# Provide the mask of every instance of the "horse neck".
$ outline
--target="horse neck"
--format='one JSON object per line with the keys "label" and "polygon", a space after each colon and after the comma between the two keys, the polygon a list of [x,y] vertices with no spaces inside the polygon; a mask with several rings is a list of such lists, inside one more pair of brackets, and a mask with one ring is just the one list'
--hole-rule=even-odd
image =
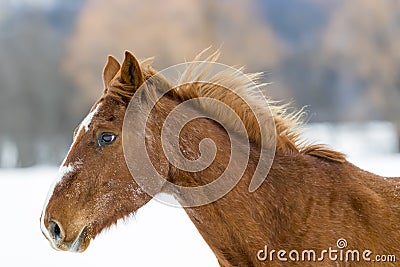
{"label": "horse neck", "polygon": [[[252,194],[248,190],[251,179],[258,162],[259,153],[256,145],[252,144],[246,171],[236,186],[220,199],[203,206],[185,208],[187,214],[220,261],[235,266],[258,266],[253,255],[266,244],[276,248],[285,243],[292,247],[325,246],[339,237],[340,232],[355,243],[359,235],[368,235],[364,230],[375,225],[384,225],[376,219],[388,217],[393,210],[385,203],[395,202],[383,193],[391,191],[391,185],[375,175],[362,171],[348,162],[341,163],[299,153],[293,154],[285,154],[278,150],[266,181]],[[229,136],[221,126],[209,119],[201,118],[187,124],[180,133],[180,146],[182,153],[186,158],[194,160],[200,157],[199,142],[205,138],[211,138],[217,146],[216,157],[210,166],[199,172],[183,171],[169,164],[167,179],[175,184],[187,187],[193,187],[208,184],[220,176],[228,165],[230,157],[230,143]],[[298,243],[297,236],[302,236],[309,227],[325,238],[311,239],[314,243],[310,244]],[[171,192],[184,207],[189,202],[177,192]],[[163,150],[158,149],[157,160],[162,166],[167,160],[161,155]],[[154,119],[166,119],[168,110],[161,110]],[[165,102],[170,109],[177,105],[177,101],[169,100]],[[359,216],[369,218],[367,227],[358,220]],[[325,234],[326,228],[335,229],[337,233]],[[381,228],[388,230],[393,224],[389,223]],[[347,210],[347,213],[337,213],[337,210]],[[160,129],[159,125],[153,129]]]}
{"label": "horse neck", "polygon": [[[257,266],[260,262],[254,261],[255,249],[262,249],[266,243],[276,248],[283,244],[287,244],[293,247],[300,246],[295,236],[301,236],[307,227],[315,227],[325,238],[317,241],[321,244],[311,243],[309,245],[323,246],[338,238],[337,234],[324,236],[325,227],[338,227],[337,232],[345,234],[355,243],[358,235],[364,235],[364,225],[355,219],[360,216],[369,217],[371,223],[367,228],[380,224],[376,219],[387,216],[392,210],[385,203],[389,198],[383,192],[388,190],[389,185],[376,175],[362,171],[348,162],[340,163],[300,153],[289,155],[277,150],[273,164],[264,183],[252,194],[248,190],[251,179],[258,162],[259,152],[256,145],[252,144],[247,169],[238,184],[222,198],[203,206],[185,208],[187,214],[220,261],[228,263],[233,266]],[[198,172],[187,172],[175,169],[170,174],[169,181],[188,187],[208,184],[221,175],[229,160],[230,144],[228,135],[218,124],[206,119],[199,119],[181,132],[182,148],[188,158],[196,159],[199,155],[198,142],[207,137],[211,138],[217,146],[217,154],[212,164],[205,170]],[[338,214],[335,223],[341,222],[343,229],[330,222],[334,205],[338,205],[344,210],[351,210],[351,214]],[[186,204],[185,199],[180,198],[179,193],[175,192],[175,196],[182,205]],[[370,210],[364,208],[365,203],[379,216],[370,216]],[[321,222],[311,217],[315,213],[320,214]],[[346,227],[363,230],[351,232]],[[361,211],[353,207],[358,204],[362,206]],[[350,224],[347,216],[354,216]],[[383,228],[390,229],[391,223]],[[358,188],[350,191],[349,188]]]}
{"label": "horse neck", "polygon": [[[274,212],[271,203],[273,198],[270,193],[264,193],[262,201],[252,198],[256,195],[249,194],[248,190],[251,178],[258,162],[259,150],[256,145],[251,144],[249,160],[244,174],[236,186],[227,194],[218,200],[203,206],[185,208],[188,215],[205,240],[217,256],[221,262],[225,261],[224,255],[237,254],[243,256],[234,256],[237,259],[244,256],[242,252],[246,237],[252,236],[251,231],[255,230],[264,234],[259,236],[259,243],[261,247],[269,238],[270,232],[257,229],[261,226],[268,230],[270,222],[264,218],[271,218],[270,214]],[[200,118],[187,124],[180,133],[180,149],[185,158],[195,160],[201,157],[199,146],[200,141],[210,137],[216,146],[216,155],[214,160],[206,169],[196,172],[183,171],[171,165],[168,174],[168,180],[174,184],[186,187],[195,187],[208,184],[220,177],[229,163],[231,148],[230,140],[226,131],[218,124],[211,120],[204,118]],[[170,107],[179,104],[167,99],[164,103],[164,107],[156,117],[161,120],[166,117]],[[178,191],[171,192],[184,207],[189,203]],[[243,257],[236,265],[253,265],[253,262]],[[254,214],[258,219],[249,222],[249,214]],[[158,162],[165,162],[164,156],[159,157]],[[243,164],[243,162],[233,162],[233,164]],[[156,132],[158,127],[153,127]],[[247,251],[249,255],[253,252]],[[163,144],[168,146],[172,144]]]}

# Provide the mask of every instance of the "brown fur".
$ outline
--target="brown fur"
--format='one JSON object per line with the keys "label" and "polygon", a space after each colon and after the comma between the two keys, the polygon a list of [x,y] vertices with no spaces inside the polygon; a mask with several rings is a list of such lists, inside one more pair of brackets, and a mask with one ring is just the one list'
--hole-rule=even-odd
{"label": "brown fur", "polygon": [[[149,145],[148,149],[150,158],[159,173],[171,182],[189,187],[208,184],[222,173],[229,161],[230,141],[225,130],[212,120],[202,118],[189,123],[182,130],[180,137],[181,150],[188,159],[199,158],[198,144],[205,138],[210,137],[217,146],[216,158],[207,169],[195,173],[182,171],[168,163],[161,146],[161,130],[163,122],[171,110],[185,100],[202,96],[212,97],[231,105],[244,122],[251,141],[250,159],[245,173],[235,188],[221,199],[203,206],[184,209],[215,254],[221,266],[360,266],[356,263],[334,262],[326,260],[322,262],[300,262],[258,261],[256,255],[266,245],[272,249],[322,250],[334,247],[338,238],[346,238],[351,249],[368,249],[377,254],[391,254],[400,255],[400,213],[396,179],[386,179],[362,170],[346,161],[343,154],[328,149],[322,145],[309,145],[301,139],[299,131],[299,114],[288,114],[283,106],[269,102],[275,124],[277,149],[271,169],[264,183],[253,193],[248,192],[250,181],[257,164],[260,151],[260,138],[264,135],[271,139],[271,129],[260,129],[243,101],[238,100],[236,95],[201,83],[195,83],[190,87],[176,88],[173,92],[162,98],[147,122]],[[140,66],[132,54],[126,52],[124,62],[120,68],[118,61],[110,57],[103,73],[105,91],[97,103],[102,103],[87,132],[79,135],[65,162],[65,166],[79,162],[79,166],[72,172],[66,175],[56,186],[43,215],[44,225],[48,230],[51,219],[62,227],[63,240],[55,246],[66,251],[82,230],[86,229],[84,241],[80,245],[79,250],[84,251],[95,236],[118,220],[131,214],[150,200],[150,196],[142,192],[131,176],[125,162],[120,138],[110,146],[98,147],[95,140],[99,133],[106,131],[121,135],[123,118],[130,99],[141,83],[156,73],[150,66],[144,63]],[[153,91],[169,85],[160,76],[158,82],[148,89],[146,97],[150,98]],[[250,90],[253,85],[247,86],[237,77],[230,77],[238,90]],[[174,196],[183,204],[187,201],[177,191],[173,191]],[[235,122],[229,119],[225,121],[230,128],[235,128]],[[392,263],[380,263],[379,266],[397,266]],[[361,262],[362,266],[374,266],[374,263]],[[229,79],[222,74],[214,79]],[[205,112],[200,103],[195,109]],[[265,107],[261,106],[258,112],[264,112]],[[245,101],[259,101],[250,97]]]}

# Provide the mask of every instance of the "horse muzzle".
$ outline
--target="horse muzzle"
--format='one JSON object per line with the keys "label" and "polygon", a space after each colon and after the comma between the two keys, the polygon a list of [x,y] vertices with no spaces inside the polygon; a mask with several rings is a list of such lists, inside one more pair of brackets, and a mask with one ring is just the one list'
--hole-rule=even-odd
{"label": "horse muzzle", "polygon": [[78,233],[78,234],[73,237],[73,235],[68,236],[65,232],[60,223],[56,221],[51,220],[48,225],[47,229],[48,233],[43,233],[49,241],[53,248],[57,250],[73,252],[82,252],[86,250],[90,243],[90,239],[88,235],[88,227],[84,226]]}

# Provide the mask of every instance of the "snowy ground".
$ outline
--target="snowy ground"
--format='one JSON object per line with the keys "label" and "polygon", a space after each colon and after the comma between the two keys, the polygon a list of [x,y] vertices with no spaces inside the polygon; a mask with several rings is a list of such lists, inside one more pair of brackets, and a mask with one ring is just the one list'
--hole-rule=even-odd
{"label": "snowy ground", "polygon": [[101,235],[93,241],[86,252],[81,254],[54,251],[41,233],[39,219],[44,200],[52,180],[58,169],[51,167],[37,167],[37,168],[10,170],[0,170],[0,205],[1,209],[0,236],[0,266],[39,266],[43,267],[66,266],[141,266],[218,266],[216,259],[182,209],[166,206],[155,201],[149,203],[138,212],[137,216],[126,223],[121,222],[118,226]]}
{"label": "snowy ground", "polygon": [[[12,170],[0,170],[0,206],[2,212],[0,226],[0,266],[108,266],[218,266],[217,261],[182,209],[169,207],[154,201],[141,209],[136,217],[125,224],[121,223],[96,239],[85,253],[81,254],[54,251],[42,235],[39,226],[39,218],[45,196],[57,169],[52,167],[37,167],[28,169]],[[400,155],[393,154],[384,156],[359,158],[349,157],[352,162],[363,168],[385,176],[400,176]]]}

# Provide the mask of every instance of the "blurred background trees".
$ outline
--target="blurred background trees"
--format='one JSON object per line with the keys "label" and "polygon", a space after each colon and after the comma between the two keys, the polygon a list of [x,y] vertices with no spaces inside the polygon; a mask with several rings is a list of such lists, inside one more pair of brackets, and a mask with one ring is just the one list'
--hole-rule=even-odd
{"label": "blurred background trees", "polygon": [[158,0],[141,1],[119,0],[114,1],[98,0],[1,0],[0,8],[0,166],[30,166],[36,164],[59,164],[69,145],[74,127],[78,124],[102,91],[101,72],[108,54],[112,54],[121,59],[124,50],[129,50],[141,58],[155,56],[154,66],[159,69],[191,59],[199,52],[210,45],[215,49],[221,47],[223,63],[239,66],[245,65],[248,71],[266,71],[265,80],[274,83],[265,91],[269,97],[293,102],[298,107],[308,105],[310,111],[309,122],[329,122],[380,120],[389,120],[396,124],[400,133],[400,3],[395,0],[378,1],[374,0],[331,1],[321,0],[253,0],[249,1],[177,0],[166,1]]}
{"label": "blurred background trees", "polygon": [[67,79],[61,67],[65,57],[66,44],[74,31],[74,22],[79,13],[81,6],[79,1],[39,2],[2,1],[0,9],[0,109],[0,157],[0,163],[4,166],[30,166],[35,164],[54,163],[59,160],[60,154],[65,153],[65,149],[70,141],[71,132],[77,119],[71,116],[71,96],[76,88],[74,81]]}

